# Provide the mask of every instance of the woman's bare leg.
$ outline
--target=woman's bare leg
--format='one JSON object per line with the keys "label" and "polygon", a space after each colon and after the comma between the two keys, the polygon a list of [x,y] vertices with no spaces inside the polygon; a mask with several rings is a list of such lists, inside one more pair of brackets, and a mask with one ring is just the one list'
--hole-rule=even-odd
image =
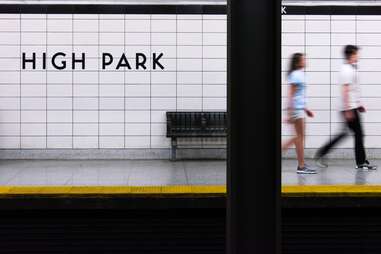
{"label": "woman's bare leg", "polygon": [[299,166],[300,167],[304,167],[304,124],[304,119],[303,118],[295,120],[294,127],[295,125],[296,137],[295,142],[297,158]]}
{"label": "woman's bare leg", "polygon": [[282,144],[282,151],[285,151],[286,150],[293,145],[294,145],[297,138],[298,137],[294,137],[286,141]]}

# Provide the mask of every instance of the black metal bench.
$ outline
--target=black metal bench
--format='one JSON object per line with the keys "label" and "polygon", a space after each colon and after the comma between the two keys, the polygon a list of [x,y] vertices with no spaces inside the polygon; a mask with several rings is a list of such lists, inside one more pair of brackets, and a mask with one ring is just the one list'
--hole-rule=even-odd
{"label": "black metal bench", "polygon": [[166,112],[167,126],[167,132],[166,136],[171,138],[171,159],[176,160],[177,138],[188,138],[197,137],[201,138],[214,137],[226,137],[227,133],[227,116],[226,112]]}

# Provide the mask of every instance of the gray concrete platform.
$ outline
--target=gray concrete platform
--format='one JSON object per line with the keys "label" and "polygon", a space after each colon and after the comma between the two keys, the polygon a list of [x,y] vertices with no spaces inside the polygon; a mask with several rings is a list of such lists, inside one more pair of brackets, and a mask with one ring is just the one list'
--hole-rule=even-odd
{"label": "gray concrete platform", "polygon": [[[160,186],[183,185],[226,185],[226,161],[220,160],[204,160],[200,161],[194,160],[173,162],[168,160],[0,160],[0,185],[5,186],[117,186]],[[381,169],[374,171],[363,171],[355,169],[353,160],[328,160],[329,167],[325,169],[317,168],[319,174],[313,175],[304,175],[296,174],[296,160],[292,159],[282,160],[282,185],[370,185],[381,184]],[[381,166],[381,160],[372,162]],[[310,165],[315,167],[313,161],[306,161]],[[256,171],[254,163],[252,169]]]}
{"label": "gray concrete platform", "polygon": [[168,160],[0,160],[0,185],[7,186],[97,186],[155,186],[178,185],[226,185],[226,162],[222,160],[212,161],[180,161],[172,162]]}
{"label": "gray concrete platform", "polygon": [[[313,161],[309,160],[306,163],[310,166],[317,169],[317,174],[311,175],[296,174],[297,163],[295,159],[291,160],[282,160],[282,185],[381,185],[381,168],[375,171],[355,170],[355,162],[353,160],[342,160],[332,159],[327,161],[329,166],[328,168],[318,168]],[[381,166],[381,160],[372,160],[372,164]]]}

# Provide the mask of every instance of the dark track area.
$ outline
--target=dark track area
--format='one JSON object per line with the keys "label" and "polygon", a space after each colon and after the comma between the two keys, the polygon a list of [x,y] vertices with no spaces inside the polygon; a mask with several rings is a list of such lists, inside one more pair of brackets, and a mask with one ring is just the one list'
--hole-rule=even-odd
{"label": "dark track area", "polygon": [[[134,207],[121,207],[113,206],[88,209],[69,209],[63,210],[42,208],[38,210],[0,210],[0,253],[101,253],[126,253],[131,254],[160,253],[172,253],[199,254],[203,253],[221,254],[225,253],[225,209],[221,202],[214,203],[214,208],[206,208],[205,203],[194,206],[197,201],[190,203],[183,203],[178,209],[173,205],[160,207],[156,205],[150,209],[135,202]],[[282,211],[282,242],[283,254],[297,254],[346,253],[355,254],[381,253],[381,208],[377,199],[372,198],[366,201],[356,200],[357,206],[348,200],[347,205],[343,203],[333,208],[321,205],[323,201],[318,199],[319,207],[302,200],[296,205],[295,201],[288,200]],[[308,204],[303,208],[300,202]]]}
{"label": "dark track area", "polygon": [[38,254],[47,253],[134,253],[138,254],[151,253],[213,253],[217,254],[224,253],[225,236],[224,221],[225,213],[224,209],[212,210],[179,210],[168,210],[152,211],[146,210],[87,210],[53,211],[49,210],[35,211],[7,211],[1,213],[0,224],[0,253],[34,253]]}

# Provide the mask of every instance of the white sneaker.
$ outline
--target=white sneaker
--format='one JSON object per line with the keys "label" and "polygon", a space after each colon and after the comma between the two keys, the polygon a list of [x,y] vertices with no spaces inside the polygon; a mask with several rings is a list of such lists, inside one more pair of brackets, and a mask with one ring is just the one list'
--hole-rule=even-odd
{"label": "white sneaker", "polygon": [[359,165],[356,165],[356,169],[367,170],[376,170],[377,168],[377,166],[375,165],[371,165],[367,159],[363,164]]}
{"label": "white sneaker", "polygon": [[328,166],[328,165],[325,158],[323,157],[317,157],[313,160],[315,160],[315,163],[318,167],[323,168],[327,168]]}

